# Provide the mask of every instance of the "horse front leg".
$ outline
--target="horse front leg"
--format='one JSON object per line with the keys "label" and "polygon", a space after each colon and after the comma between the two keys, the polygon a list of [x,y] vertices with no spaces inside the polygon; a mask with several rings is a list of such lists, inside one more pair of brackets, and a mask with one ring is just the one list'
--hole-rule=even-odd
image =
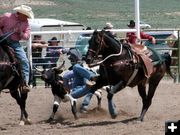
{"label": "horse front leg", "polygon": [[110,88],[107,87],[106,89],[108,93],[107,97],[108,101],[108,106],[109,112],[111,116],[111,118],[115,119],[116,118],[118,114],[116,110],[116,107],[113,101],[113,98],[114,94],[110,93]]}
{"label": "horse front leg", "polygon": [[[25,94],[24,92],[22,93],[21,94],[22,105],[21,112],[21,117],[22,125],[26,124],[30,125],[31,124],[31,120],[28,118],[28,114],[26,110],[26,100],[28,96],[28,95],[27,91]],[[24,120],[24,124],[23,122]],[[24,118],[24,119],[23,120],[23,118]],[[20,124],[21,126],[21,123]]]}
{"label": "horse front leg", "polygon": [[116,118],[118,114],[116,110],[116,107],[113,101],[113,98],[114,94],[121,90],[125,87],[125,85],[123,81],[121,81],[115,85],[110,89],[111,88],[107,88],[108,96],[107,94],[108,104],[108,108],[111,116],[114,120]]}
{"label": "horse front leg", "polygon": [[10,89],[10,93],[12,97],[16,99],[16,101],[20,107],[21,110],[20,121],[19,125],[31,124],[30,119],[28,119],[28,114],[25,108],[26,106],[27,93],[21,93],[20,91],[20,95],[18,91],[19,90],[14,90]]}

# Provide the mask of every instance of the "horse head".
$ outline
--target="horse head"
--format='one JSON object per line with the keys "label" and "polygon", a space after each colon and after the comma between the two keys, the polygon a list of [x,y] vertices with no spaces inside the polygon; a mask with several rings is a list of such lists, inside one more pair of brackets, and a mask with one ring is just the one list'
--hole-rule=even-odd
{"label": "horse head", "polygon": [[89,41],[89,46],[88,51],[86,55],[86,63],[89,64],[93,62],[95,57],[97,57],[100,50],[99,43],[100,45],[99,41],[100,42],[98,38],[100,35],[100,33],[96,30],[95,30],[90,40]]}
{"label": "horse head", "polygon": [[99,31],[95,30],[90,40],[89,41],[89,46],[88,51],[86,55],[86,63],[89,64],[93,63],[95,59],[97,59],[99,55],[102,55],[103,59],[112,54],[113,54],[119,53],[120,49],[120,46],[118,41],[114,39],[111,35],[113,35],[108,31],[103,31],[105,30]]}

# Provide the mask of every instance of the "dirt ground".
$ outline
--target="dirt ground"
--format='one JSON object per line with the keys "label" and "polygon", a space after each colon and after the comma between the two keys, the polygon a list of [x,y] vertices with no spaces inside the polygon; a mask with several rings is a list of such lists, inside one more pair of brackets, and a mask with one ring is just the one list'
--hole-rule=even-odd
{"label": "dirt ground", "polygon": [[[53,97],[49,88],[42,88],[32,89],[27,100],[27,110],[29,114],[29,118],[32,120],[32,125],[19,126],[19,117],[20,111],[14,99],[7,93],[1,93],[0,100],[0,135],[161,135],[165,134],[165,121],[170,120],[176,120],[180,119],[180,105],[179,107],[180,99],[179,97],[180,93],[180,84],[175,84],[171,81],[162,81],[159,86],[156,92],[151,106],[145,117],[144,122],[140,122],[133,119],[140,115],[142,103],[136,87],[132,89],[133,88],[126,88],[122,91],[118,93],[114,96],[114,100],[119,114],[116,119],[111,119],[107,107],[107,95],[104,90],[103,93],[102,108],[99,110],[95,109],[97,102],[96,98],[94,96],[90,105],[88,113],[84,114],[78,113],[79,117],[79,120],[74,120],[70,107],[70,103],[62,103],[56,115],[54,123],[45,123],[51,113],[52,109]],[[81,97],[78,101],[78,109],[82,101]]]}

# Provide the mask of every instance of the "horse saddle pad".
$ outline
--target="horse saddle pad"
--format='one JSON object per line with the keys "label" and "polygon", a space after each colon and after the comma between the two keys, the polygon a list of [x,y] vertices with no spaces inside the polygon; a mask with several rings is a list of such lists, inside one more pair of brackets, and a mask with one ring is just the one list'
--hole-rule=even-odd
{"label": "horse saddle pad", "polygon": [[139,57],[140,57],[144,64],[144,69],[145,75],[148,79],[153,71],[153,66],[154,66],[162,62],[160,55],[153,49],[145,46],[143,45],[135,45],[134,44],[133,49]]}

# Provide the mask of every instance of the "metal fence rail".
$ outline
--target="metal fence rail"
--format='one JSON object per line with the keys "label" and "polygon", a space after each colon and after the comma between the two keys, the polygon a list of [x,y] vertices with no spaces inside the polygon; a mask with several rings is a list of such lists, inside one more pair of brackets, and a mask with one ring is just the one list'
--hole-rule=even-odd
{"label": "metal fence rail", "polygon": [[[65,47],[66,48],[71,47],[75,47],[75,43],[77,40],[79,35],[82,34],[92,33],[95,31],[93,30],[69,30],[67,31],[44,31],[32,32],[27,47],[27,54],[30,61],[31,67],[33,67],[33,65],[39,66],[42,68],[43,65],[47,65],[50,63],[34,63],[33,64],[32,59],[45,59],[45,57],[41,57],[37,58],[36,57],[32,58],[32,36],[35,35],[55,35],[53,34],[59,35],[60,39],[59,39],[61,42],[61,46]],[[156,48],[156,50],[161,51],[178,51],[178,55],[171,58],[177,62],[177,65],[173,65],[172,64],[171,69],[174,73],[176,77],[174,81],[174,82],[179,83],[180,63],[180,47],[179,32],[180,30],[174,29],[168,29],[170,31],[176,30],[178,34],[178,40],[177,38],[178,43],[178,47],[176,48]],[[119,39],[124,38],[126,32],[134,32],[137,30],[133,29],[131,30],[129,29],[114,29],[110,31],[112,31],[118,33],[117,35],[121,35],[118,37]],[[167,31],[167,29],[162,30],[163,29],[157,30],[156,28],[156,31]],[[158,41],[163,41],[163,39],[155,39]],[[170,39],[166,39],[167,42]],[[39,75],[37,74],[36,76],[38,77]],[[57,61],[60,62],[62,61]],[[59,64],[58,62],[57,64]],[[34,70],[33,68],[32,70]]]}

